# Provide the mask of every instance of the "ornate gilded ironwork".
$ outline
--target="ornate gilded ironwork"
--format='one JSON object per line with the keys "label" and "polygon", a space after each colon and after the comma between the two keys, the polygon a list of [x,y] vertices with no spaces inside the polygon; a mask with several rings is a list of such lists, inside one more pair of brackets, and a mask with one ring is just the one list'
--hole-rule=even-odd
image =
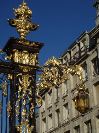
{"label": "ornate gilded ironwork", "polygon": [[43,70],[43,72],[40,76],[37,86],[40,90],[45,89],[43,88],[49,89],[53,86],[57,86],[61,83],[60,79],[61,81],[61,77],[62,73],[60,72],[62,72],[60,68],[61,63],[60,60],[59,60],[54,57],[53,58],[48,60],[45,64]]}
{"label": "ornate gilded ironwork", "polygon": [[[22,116],[21,121],[21,125],[17,126],[20,127],[20,131],[21,131],[23,127],[21,126],[27,126],[25,127],[29,129],[26,130],[30,130],[29,128],[32,128],[29,126],[29,122],[27,125],[27,121],[25,124],[25,121],[29,119],[28,116],[29,118],[29,114],[32,119],[33,117],[34,106],[33,104],[31,100],[32,100],[33,93],[32,92],[31,82],[33,81],[33,77],[30,76],[32,75],[26,74],[19,74],[17,75],[18,81],[18,98],[16,102],[16,115],[17,119],[19,119],[20,109],[21,109],[21,118]],[[29,109],[29,105],[31,102],[30,111]],[[22,103],[21,107],[20,106],[20,102]],[[28,68],[27,71],[25,72],[28,72]],[[29,132],[31,131],[27,131]]]}
{"label": "ornate gilded ironwork", "polygon": [[78,90],[77,90],[73,99],[75,103],[75,108],[82,114],[83,114],[88,111],[89,107],[89,94],[88,89],[85,89],[85,85],[83,84],[81,84],[78,86],[77,87]]}
{"label": "ornate gilded ironwork", "polygon": [[[80,84],[77,87],[76,95],[73,100],[74,100],[76,108],[79,112],[84,113],[88,108],[88,99],[89,95],[88,92],[85,88],[83,81],[82,71],[82,67],[78,65],[68,67],[59,60],[54,57],[48,60],[42,68],[42,72],[36,86],[36,72],[39,68],[38,61],[38,56],[39,52],[42,47],[42,43],[37,42],[33,42],[26,40],[26,36],[29,32],[37,29],[39,25],[32,23],[31,19],[32,13],[32,12],[24,1],[23,2],[19,7],[18,9],[14,9],[15,19],[9,19],[9,24],[14,27],[16,27],[17,31],[20,35],[20,39],[11,38],[8,42],[3,50],[0,50],[0,53],[5,52],[6,54],[6,58],[7,62],[9,60],[8,64],[4,65],[6,64],[1,65],[4,71],[5,69],[7,74],[7,78],[10,82],[10,89],[8,89],[8,87],[7,80],[4,80],[1,84],[2,91],[1,89],[0,91],[2,94],[2,103],[0,103],[0,112],[2,112],[2,108],[3,106],[2,104],[5,97],[6,99],[6,116],[8,116],[9,124],[10,122],[9,132],[13,133],[19,131],[21,133],[29,133],[36,132],[35,117],[35,110],[36,106],[41,108],[42,102],[42,98],[39,94],[42,90],[49,89],[54,88],[52,87],[57,87],[66,80],[68,80],[69,74],[75,75],[79,75],[78,76],[80,80]],[[6,118],[6,122],[7,124],[7,120]],[[1,127],[1,131],[2,133],[2,129]],[[16,130],[17,127],[17,131]]]}
{"label": "ornate gilded ironwork", "polygon": [[[15,107],[16,115],[17,119],[20,113],[20,103],[19,105],[20,101],[20,93],[18,91],[18,101],[17,99]],[[18,118],[18,120],[19,120],[19,119]]]}
{"label": "ornate gilded ironwork", "polygon": [[21,133],[32,133],[34,127],[32,125],[30,128],[29,123],[29,121],[27,119],[25,122],[21,122],[21,124],[17,126],[17,130]]}
{"label": "ornate gilded ironwork", "polygon": [[39,25],[32,23],[31,20],[32,12],[29,8],[25,2],[23,2],[19,7],[18,9],[14,9],[14,13],[16,18],[14,19],[10,19],[8,20],[10,25],[14,27],[16,27],[18,34],[19,32],[20,38],[21,39],[25,39],[27,34],[31,31],[36,30],[37,29]]}
{"label": "ornate gilded ironwork", "polygon": [[3,95],[6,96],[7,96],[7,82],[6,79],[3,83],[2,81],[1,88],[2,86]]}
{"label": "ornate gilded ironwork", "polygon": [[11,111],[11,104],[9,100],[7,107],[8,117],[10,117]]}
{"label": "ornate gilded ironwork", "polygon": [[22,63],[23,64],[35,66],[38,61],[37,60],[37,53],[33,54],[34,53],[29,53],[29,52],[25,50],[26,51],[20,51],[16,49],[14,49],[13,52],[13,56],[14,62],[18,63]]}
{"label": "ornate gilded ironwork", "polygon": [[62,62],[53,56],[54,57],[50,58],[47,62],[46,60],[45,66],[51,66],[49,65],[56,66],[57,65],[58,67],[61,63]]}
{"label": "ornate gilded ironwork", "polygon": [[[68,67],[64,64],[62,64],[62,62],[54,57],[50,59],[46,62],[44,67],[37,84],[37,87],[41,93],[42,91],[42,90],[46,89],[50,89],[54,87],[60,87],[58,86],[64,82],[69,79],[69,74],[73,75],[77,75],[79,77],[80,83],[76,88],[77,92],[76,90],[76,97],[72,100],[74,100],[76,109],[80,112],[83,113],[87,111],[89,107],[89,102],[88,104],[89,96],[88,92],[84,84],[83,75],[82,76],[83,71],[82,67],[80,65],[76,65]],[[82,106],[82,102],[84,103]],[[83,91],[83,96],[82,94]]]}
{"label": "ornate gilded ironwork", "polygon": [[58,86],[63,82],[68,79],[68,75],[69,73],[78,75],[81,81],[83,79],[82,74],[82,67],[77,65],[76,66],[68,67],[66,65],[62,64],[62,62],[54,57],[50,59],[45,63],[43,70],[43,72],[40,76],[40,81],[37,81],[40,83],[36,85],[38,85],[38,88],[42,89],[45,88],[49,88],[53,86]]}
{"label": "ornate gilded ironwork", "polygon": [[[36,88],[36,71],[39,70],[38,57],[39,52],[43,45],[43,44],[38,42],[34,42],[27,40],[26,39],[27,34],[31,31],[37,30],[38,26],[39,25],[32,23],[32,12],[24,1],[23,2],[18,8],[19,9],[14,9],[15,18],[14,19],[10,19],[8,20],[10,25],[14,27],[16,27],[17,32],[19,33],[20,37],[19,39],[13,38],[13,37],[9,39],[6,45],[3,49],[4,50],[0,50],[0,54],[5,53],[4,63],[3,61],[0,65],[0,67],[3,69],[7,76],[6,75],[6,80],[3,80],[2,84],[0,81],[0,99],[5,106],[1,106],[0,104],[1,113],[2,114],[4,114],[9,118],[6,118],[6,123],[5,127],[6,129],[6,133],[8,132],[13,133],[18,131],[21,133],[29,133],[36,132],[36,126],[35,109],[36,107],[40,107],[42,103],[42,99],[38,94]],[[2,120],[0,127],[3,127],[4,122]],[[10,84],[8,88],[7,80],[9,80]],[[3,132],[3,128],[1,128],[0,131],[1,133]],[[3,119],[3,116],[4,115],[0,116],[1,119]],[[0,73],[1,75],[2,71],[0,68]],[[6,107],[3,110],[2,107]]]}

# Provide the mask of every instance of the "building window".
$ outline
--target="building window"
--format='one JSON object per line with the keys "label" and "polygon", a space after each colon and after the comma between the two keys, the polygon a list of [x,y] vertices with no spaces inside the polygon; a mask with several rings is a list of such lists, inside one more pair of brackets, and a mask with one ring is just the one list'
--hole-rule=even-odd
{"label": "building window", "polygon": [[72,55],[75,55],[77,51],[76,45],[72,50]]}
{"label": "building window", "polygon": [[66,80],[63,84],[62,82],[62,95],[67,95],[68,91],[67,86],[67,82]]}
{"label": "building window", "polygon": [[60,123],[60,110],[58,108],[55,113],[55,123],[56,127],[58,127]]}
{"label": "building window", "polygon": [[85,133],[92,133],[92,127],[91,120],[90,120],[86,122],[85,123]]}
{"label": "building window", "polygon": [[94,97],[95,105],[99,104],[99,83],[98,81],[95,85],[94,83],[94,89],[93,87],[94,91],[93,89]]}
{"label": "building window", "polygon": [[94,77],[99,74],[99,60],[97,56],[92,60],[92,76]]}
{"label": "building window", "polygon": [[73,133],[80,133],[80,126],[76,126],[74,129],[75,132]]}
{"label": "building window", "polygon": [[46,131],[46,118],[42,119],[42,133],[45,133]]}
{"label": "building window", "polygon": [[80,43],[80,53],[82,57],[85,53],[86,51],[86,39],[83,39]]}
{"label": "building window", "polygon": [[48,117],[48,129],[52,129],[52,115],[51,113]]}
{"label": "building window", "polygon": [[48,92],[47,96],[48,106],[52,104],[52,90],[49,91],[51,92]]}
{"label": "building window", "polygon": [[85,82],[88,78],[87,68],[87,64],[85,63],[83,63],[82,66],[83,71],[82,72],[83,79]]}
{"label": "building window", "polygon": [[68,121],[69,116],[69,112],[68,103],[66,103],[63,107],[63,119],[64,121]]}
{"label": "building window", "polygon": [[72,50],[72,54],[71,59],[72,62],[75,62],[78,55],[77,54],[77,48],[75,46]]}
{"label": "building window", "polygon": [[82,52],[84,50],[85,42],[86,41],[81,41],[80,44],[80,48]]}

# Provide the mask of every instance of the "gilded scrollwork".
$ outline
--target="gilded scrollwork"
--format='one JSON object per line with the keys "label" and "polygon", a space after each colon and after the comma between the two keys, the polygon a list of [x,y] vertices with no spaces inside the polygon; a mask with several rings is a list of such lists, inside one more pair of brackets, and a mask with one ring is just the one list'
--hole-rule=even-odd
{"label": "gilded scrollwork", "polygon": [[32,93],[31,83],[32,81],[31,75],[27,74],[19,74],[17,75],[18,83],[18,100],[16,102],[16,117],[20,116],[19,115],[19,111],[20,107],[19,103],[21,102],[22,106],[21,105],[22,111],[21,109],[22,113],[22,121],[26,121],[25,120],[28,114],[27,110],[29,109],[27,107],[28,103],[31,103]]}
{"label": "gilded scrollwork", "polygon": [[28,52],[29,51],[22,51],[22,52],[18,50],[14,49],[13,52],[13,58],[14,62],[19,63],[25,64],[28,65],[36,66],[37,62],[38,64],[37,59],[37,54],[33,54]]}
{"label": "gilded scrollwork", "polygon": [[6,79],[4,82],[3,81],[1,85],[2,91],[4,96],[7,96],[7,89],[8,85]]}
{"label": "gilded scrollwork", "polygon": [[29,64],[29,53],[27,51],[23,51],[22,54],[22,64]]}
{"label": "gilded scrollwork", "polygon": [[29,63],[29,65],[31,65],[35,66],[37,62],[37,55],[36,54],[32,54],[31,52],[30,56],[29,60],[30,58]]}
{"label": "gilded scrollwork", "polygon": [[45,64],[44,69],[43,67],[43,72],[40,76],[40,80],[38,84],[38,86],[40,89],[41,90],[45,88],[51,88],[53,86],[58,86],[59,85],[61,81],[59,80],[61,80],[62,72],[60,68],[61,63],[60,60],[59,60],[54,57],[53,58],[48,60]]}
{"label": "gilded scrollwork", "polygon": [[70,79],[69,78],[69,74],[76,75],[78,76],[82,84],[83,82],[83,75],[82,77],[83,70],[81,66],[79,65],[72,66],[68,67],[64,64],[62,64],[62,62],[54,57],[50,59],[45,63],[44,69],[43,67],[43,71],[40,76],[39,80],[37,84],[37,87],[41,90],[45,88],[45,89],[47,88],[51,88],[53,86],[57,87],[66,80]]}
{"label": "gilded scrollwork", "polygon": [[84,83],[83,74],[83,68],[79,65],[70,66],[68,67],[57,59],[53,57],[54,58],[50,59],[46,62],[44,67],[37,84],[37,88],[39,91],[40,94],[44,89],[50,89],[54,87],[59,87],[60,84],[64,82],[69,79],[69,74],[73,75],[77,75],[80,81],[78,85],[76,87],[76,92],[75,90],[73,101],[74,99],[76,109],[81,113],[83,113],[87,111],[89,107],[89,93],[87,88],[86,90],[86,87]]}
{"label": "gilded scrollwork", "polygon": [[21,39],[25,39],[27,34],[31,31],[32,31],[37,29],[39,25],[32,23],[31,20],[32,12],[29,8],[25,2],[23,2],[19,7],[18,9],[14,9],[14,13],[16,18],[14,19],[10,19],[8,20],[10,25],[14,27],[16,27],[17,31],[19,34]]}
{"label": "gilded scrollwork", "polygon": [[23,91],[26,91],[30,85],[30,81],[31,83],[30,79],[29,81],[30,75],[26,74],[28,75],[22,75],[21,79],[20,77],[19,80],[19,84]]}
{"label": "gilded scrollwork", "polygon": [[13,60],[18,63],[19,61],[19,51],[15,49],[13,51]]}
{"label": "gilded scrollwork", "polygon": [[10,100],[7,105],[7,109],[8,117],[10,117],[11,111],[12,107],[11,109],[11,105]]}
{"label": "gilded scrollwork", "polygon": [[34,127],[32,125],[30,128],[29,121],[27,119],[25,122],[21,122],[21,124],[19,125],[17,125],[17,130],[21,133],[26,133],[24,132],[28,133],[31,133],[32,132]]}
{"label": "gilded scrollwork", "polygon": [[16,117],[20,116],[19,115],[19,111],[20,107],[19,103],[20,101],[20,96],[16,102],[16,106],[15,104],[16,110],[15,108],[16,113]]}
{"label": "gilded scrollwork", "polygon": [[31,102],[30,113],[30,117],[33,118],[34,106],[33,102],[32,104]]}
{"label": "gilded scrollwork", "polygon": [[48,66],[52,64],[53,66],[57,66],[55,65],[59,66],[61,63],[62,62],[53,56],[52,58],[47,61],[46,60],[45,66]]}

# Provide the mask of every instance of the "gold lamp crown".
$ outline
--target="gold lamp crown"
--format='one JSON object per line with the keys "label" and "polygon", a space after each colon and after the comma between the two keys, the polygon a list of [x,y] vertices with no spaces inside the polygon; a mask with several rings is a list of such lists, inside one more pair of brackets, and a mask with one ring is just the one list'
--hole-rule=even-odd
{"label": "gold lamp crown", "polygon": [[14,9],[14,13],[16,18],[14,19],[9,19],[8,21],[11,26],[16,27],[16,29],[20,36],[20,39],[26,39],[26,35],[31,31],[33,31],[37,29],[39,25],[32,23],[31,19],[32,13],[32,12],[27,5],[26,2],[22,1],[24,2],[20,5],[19,6],[17,9]]}

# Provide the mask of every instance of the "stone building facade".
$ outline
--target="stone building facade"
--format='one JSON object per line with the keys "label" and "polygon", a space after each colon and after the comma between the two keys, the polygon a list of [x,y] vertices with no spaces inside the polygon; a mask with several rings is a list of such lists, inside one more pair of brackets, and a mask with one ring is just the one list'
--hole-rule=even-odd
{"label": "stone building facade", "polygon": [[68,66],[78,64],[82,66],[83,70],[83,78],[85,83],[86,89],[87,87],[89,91],[89,95],[90,107],[87,113],[83,114],[83,115],[80,113],[75,109],[75,105],[73,100],[74,94],[76,90],[76,86],[79,82],[77,75],[71,75],[70,73],[68,80],[67,80],[58,87],[60,88],[53,88],[45,92],[42,96],[43,102],[42,106],[39,111],[39,118],[40,125],[38,133],[99,133],[99,1],[97,0],[95,4],[95,6],[97,10],[96,27],[95,27],[89,32],[85,32],[81,34],[73,44],[71,44],[69,48],[65,51],[61,57],[62,63],[67,65]]}

